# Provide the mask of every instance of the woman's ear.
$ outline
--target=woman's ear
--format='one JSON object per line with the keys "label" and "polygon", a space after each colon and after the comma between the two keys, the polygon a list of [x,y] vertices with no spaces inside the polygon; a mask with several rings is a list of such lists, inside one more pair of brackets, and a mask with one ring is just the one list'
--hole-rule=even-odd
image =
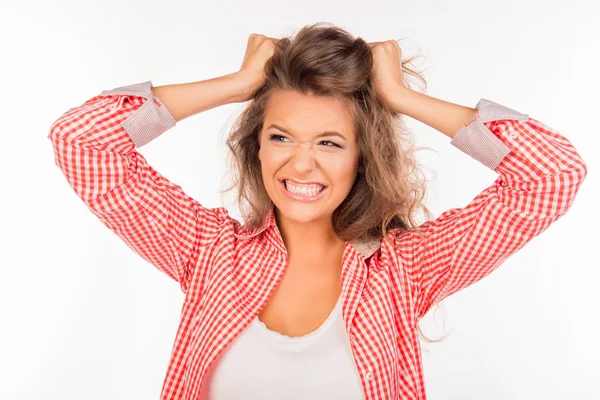
{"label": "woman's ear", "polygon": [[257,154],[259,161],[263,161],[261,159],[261,133],[260,130],[257,136],[258,144],[258,154]]}

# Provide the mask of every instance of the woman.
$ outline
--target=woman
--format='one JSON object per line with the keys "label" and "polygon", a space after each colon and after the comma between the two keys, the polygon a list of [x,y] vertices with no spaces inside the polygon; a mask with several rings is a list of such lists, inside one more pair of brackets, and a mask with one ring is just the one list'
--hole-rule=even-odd
{"label": "woman", "polygon": [[[432,307],[450,295],[482,279],[568,210],[587,172],[586,165],[566,137],[525,114],[483,98],[473,109],[414,92],[405,83],[406,64],[395,41],[367,43],[336,27],[318,24],[304,28],[292,39],[276,39],[251,34],[240,72],[194,83],[154,87],[150,81],[108,90],[69,110],[54,123],[48,136],[54,145],[57,165],[92,212],[141,256],[177,281],[185,295],[181,320],[161,396],[166,399],[425,399],[418,322]],[[137,150],[185,118],[225,103],[250,101],[228,139],[245,225],[230,217],[225,207],[206,208],[152,168]],[[394,125],[401,115],[411,116],[448,136],[451,144],[500,176],[463,208],[451,209],[417,227],[412,216],[422,208],[423,184],[414,174],[416,163],[401,130]]]}

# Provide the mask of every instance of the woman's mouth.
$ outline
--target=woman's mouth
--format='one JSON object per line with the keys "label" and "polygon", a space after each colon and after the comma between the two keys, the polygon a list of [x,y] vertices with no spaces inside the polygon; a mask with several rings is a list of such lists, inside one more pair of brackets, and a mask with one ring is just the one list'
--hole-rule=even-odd
{"label": "woman's mouth", "polygon": [[329,186],[325,186],[320,189],[317,187],[320,185],[300,185],[294,184],[288,181],[289,189],[286,186],[286,180],[279,180],[280,186],[287,197],[295,200],[304,201],[314,201],[319,199],[323,197],[325,193]]}

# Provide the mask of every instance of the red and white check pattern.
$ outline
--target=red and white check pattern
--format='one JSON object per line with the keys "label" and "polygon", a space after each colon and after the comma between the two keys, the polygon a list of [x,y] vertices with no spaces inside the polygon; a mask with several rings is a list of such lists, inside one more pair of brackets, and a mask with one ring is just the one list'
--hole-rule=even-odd
{"label": "red and white check pattern", "polygon": [[[67,111],[54,122],[48,135],[55,151],[55,160],[75,192],[101,221],[139,255],[179,283],[185,295],[181,319],[161,395],[162,400],[197,399],[208,367],[260,312],[285,272],[287,252],[271,211],[261,228],[251,230],[229,216],[225,207],[206,208],[151,167],[137,149],[175,125],[176,121],[159,99],[153,96],[151,81],[106,91]],[[487,276],[509,257],[568,211],[587,172],[586,165],[570,142],[558,132],[527,115],[482,98],[477,105],[478,112],[474,119],[460,130],[450,143],[499,174],[498,178],[463,208],[450,209],[420,227],[427,233],[423,240],[414,232],[388,231],[388,237],[399,247],[395,249],[384,241],[356,240],[345,244],[342,273],[342,312],[366,399],[426,399],[417,323],[434,304]]]}

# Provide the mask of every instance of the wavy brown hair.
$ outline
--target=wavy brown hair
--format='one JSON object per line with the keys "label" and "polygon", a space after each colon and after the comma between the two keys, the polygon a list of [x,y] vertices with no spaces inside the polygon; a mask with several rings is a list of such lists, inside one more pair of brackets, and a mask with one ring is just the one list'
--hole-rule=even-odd
{"label": "wavy brown hair", "polygon": [[[258,154],[260,137],[269,96],[276,90],[292,90],[305,95],[332,96],[345,104],[351,112],[359,148],[359,163],[357,177],[348,195],[333,213],[332,224],[339,238],[349,241],[360,237],[385,239],[388,230],[396,228],[402,231],[414,229],[422,236],[414,215],[421,210],[429,220],[431,213],[424,203],[426,180],[422,175],[414,155],[416,150],[413,137],[406,128],[401,114],[390,109],[377,92],[372,73],[374,59],[370,47],[362,38],[353,36],[341,28],[325,23],[317,23],[301,28],[295,36],[278,39],[272,58],[265,64],[266,84],[258,88],[235,121],[226,142],[228,148],[232,185],[223,192],[237,188],[237,202],[245,221],[251,229],[260,226],[273,204],[264,186]],[[427,85],[422,75],[411,67],[414,57],[402,61],[403,83],[408,87],[412,86],[407,75],[415,77]],[[419,332],[428,343],[436,341],[424,336],[419,327]]]}

